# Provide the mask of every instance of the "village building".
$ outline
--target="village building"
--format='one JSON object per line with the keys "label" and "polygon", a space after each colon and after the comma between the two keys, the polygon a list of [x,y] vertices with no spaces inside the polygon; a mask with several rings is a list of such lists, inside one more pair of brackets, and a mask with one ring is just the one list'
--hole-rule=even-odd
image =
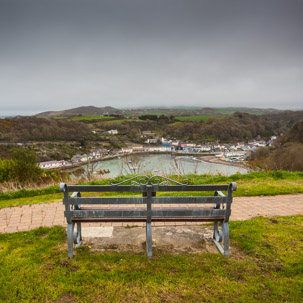
{"label": "village building", "polygon": [[78,154],[74,155],[71,159],[71,162],[74,163],[82,162],[81,161],[82,156]]}
{"label": "village building", "polygon": [[175,146],[179,146],[180,141],[176,140],[178,141],[173,141],[172,140],[171,145],[177,147]]}
{"label": "village building", "polygon": [[144,147],[141,145],[137,146],[133,146],[132,148],[133,152],[139,152],[144,151]]}
{"label": "village building", "polygon": [[80,155],[78,154],[76,155],[71,158],[71,162],[73,163],[86,162],[89,160],[90,157],[92,160],[92,156],[88,157],[86,154]]}
{"label": "village building", "polygon": [[65,166],[66,165],[66,161],[64,160],[56,161],[55,159],[54,161],[50,161],[42,162],[39,163],[39,167],[43,169],[51,169]]}
{"label": "village building", "polygon": [[117,129],[113,129],[106,132],[112,135],[117,135],[118,134],[118,130]]}
{"label": "village building", "polygon": [[145,150],[147,152],[167,152],[172,151],[172,148],[168,146],[154,146],[152,147],[145,147],[144,151]]}
{"label": "village building", "polygon": [[150,138],[146,140],[145,143],[148,144],[157,144],[158,140],[157,138]]}
{"label": "village building", "polygon": [[122,148],[121,152],[124,153],[132,153],[133,151],[134,150],[130,147],[126,147],[128,148]]}
{"label": "village building", "polygon": [[197,148],[199,151],[204,152],[210,152],[211,151],[211,147],[208,145],[199,145],[201,146]]}
{"label": "village building", "polygon": [[149,131],[142,131],[142,133],[141,137],[149,137],[154,135],[156,133]]}

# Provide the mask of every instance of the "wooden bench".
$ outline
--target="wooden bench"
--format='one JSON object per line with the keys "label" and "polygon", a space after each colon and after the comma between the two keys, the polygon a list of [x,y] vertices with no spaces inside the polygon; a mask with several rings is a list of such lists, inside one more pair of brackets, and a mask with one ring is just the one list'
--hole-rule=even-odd
{"label": "wooden bench", "polygon": [[[64,214],[67,221],[68,257],[73,257],[73,246],[78,247],[82,244],[81,223],[88,222],[146,222],[146,242],[147,256],[152,258],[152,233],[151,222],[214,222],[214,227],[213,240],[221,253],[228,257],[229,255],[229,218],[231,213],[232,193],[236,188],[236,183],[232,183],[225,185],[188,185],[188,181],[181,183],[164,177],[152,176],[154,177],[138,176],[116,184],[112,179],[110,185],[68,185],[64,183],[60,183],[60,189],[64,194],[63,202],[65,206],[65,210]],[[83,197],[81,193],[96,193],[115,192],[142,193],[142,197]],[[184,194],[186,192],[212,192],[211,196],[165,196],[157,197],[156,192],[176,192]],[[222,239],[224,244],[222,248],[221,243]],[[222,194],[223,190],[227,194]],[[220,230],[218,222],[221,226]],[[76,223],[76,230],[74,230]]]}

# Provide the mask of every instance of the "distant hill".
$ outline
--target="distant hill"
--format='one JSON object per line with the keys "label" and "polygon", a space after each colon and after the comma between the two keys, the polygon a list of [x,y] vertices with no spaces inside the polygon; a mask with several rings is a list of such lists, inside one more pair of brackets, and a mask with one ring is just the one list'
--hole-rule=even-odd
{"label": "distant hill", "polygon": [[65,117],[79,115],[84,115],[97,116],[104,115],[121,114],[122,112],[121,110],[108,106],[104,107],[84,106],[80,107],[59,111],[49,111],[40,113],[35,115],[35,116],[44,117]]}
{"label": "distant hill", "polygon": [[147,115],[154,114],[152,115],[183,116],[202,116],[231,115],[236,112],[241,112],[260,115],[263,114],[274,114],[283,112],[283,111],[275,109],[270,108],[266,109],[255,108],[237,107],[226,107],[222,108],[214,107],[187,107],[147,107],[137,108],[123,109],[122,112],[125,116],[130,116]]}
{"label": "distant hill", "polygon": [[68,117],[78,115],[100,116],[109,115],[115,115],[136,116],[150,114],[162,115],[185,116],[196,116],[203,115],[207,116],[220,115],[230,115],[236,112],[241,112],[260,115],[263,114],[273,114],[280,113],[283,111],[271,108],[265,109],[256,108],[236,107],[215,108],[207,107],[149,107],[123,109],[119,109],[112,107],[108,106],[104,107],[86,106],[83,106],[75,108],[59,111],[49,111],[41,113],[34,115],[40,117]]}

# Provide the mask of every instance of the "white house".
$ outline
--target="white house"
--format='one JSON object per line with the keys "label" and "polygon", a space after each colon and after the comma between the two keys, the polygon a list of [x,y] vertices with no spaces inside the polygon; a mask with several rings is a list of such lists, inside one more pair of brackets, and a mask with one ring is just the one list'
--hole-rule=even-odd
{"label": "white house", "polygon": [[111,129],[113,130],[109,130],[107,133],[114,135],[117,135],[118,134],[118,130],[116,129]]}
{"label": "white house", "polygon": [[180,142],[181,141],[172,141],[171,144],[173,146],[178,146]]}
{"label": "white house", "polygon": [[171,147],[163,146],[154,146],[152,147],[147,147],[146,146],[145,151],[150,152],[164,152],[171,151]]}
{"label": "white house", "polygon": [[86,154],[82,154],[84,155],[81,155],[80,162],[87,162],[89,158]]}
{"label": "white house", "polygon": [[159,139],[153,138],[149,138],[151,139],[148,139],[144,142],[147,144],[156,144],[158,140]]}
{"label": "white house", "polygon": [[39,167],[43,169],[49,169],[61,167],[65,165],[66,163],[66,161],[62,160],[58,161],[54,160],[55,161],[51,161],[41,162],[39,163]]}
{"label": "white house", "polygon": [[132,148],[133,152],[135,152],[144,151],[144,147],[141,145],[136,145],[138,146],[133,146]]}
{"label": "white house", "polygon": [[198,149],[203,152],[207,152],[211,151],[211,147],[208,145],[200,145],[202,146]]}
{"label": "white house", "polygon": [[143,131],[141,137],[153,136],[155,133],[150,131]]}
{"label": "white house", "polygon": [[133,149],[128,147],[126,148],[122,148],[121,152],[124,153],[132,153],[133,151]]}

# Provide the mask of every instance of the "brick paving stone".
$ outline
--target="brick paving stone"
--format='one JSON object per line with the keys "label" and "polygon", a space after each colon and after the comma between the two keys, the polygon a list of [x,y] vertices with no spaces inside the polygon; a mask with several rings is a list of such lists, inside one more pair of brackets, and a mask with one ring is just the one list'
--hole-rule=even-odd
{"label": "brick paving stone", "polygon": [[18,227],[18,231],[23,231],[30,230],[31,229],[31,225],[19,225]]}
{"label": "brick paving stone", "polygon": [[6,227],[4,230],[5,233],[13,233],[18,231],[18,228],[16,227]]}
{"label": "brick paving stone", "polygon": [[48,222],[44,222],[40,225],[42,226],[51,227],[53,226],[52,222],[46,223]]}

